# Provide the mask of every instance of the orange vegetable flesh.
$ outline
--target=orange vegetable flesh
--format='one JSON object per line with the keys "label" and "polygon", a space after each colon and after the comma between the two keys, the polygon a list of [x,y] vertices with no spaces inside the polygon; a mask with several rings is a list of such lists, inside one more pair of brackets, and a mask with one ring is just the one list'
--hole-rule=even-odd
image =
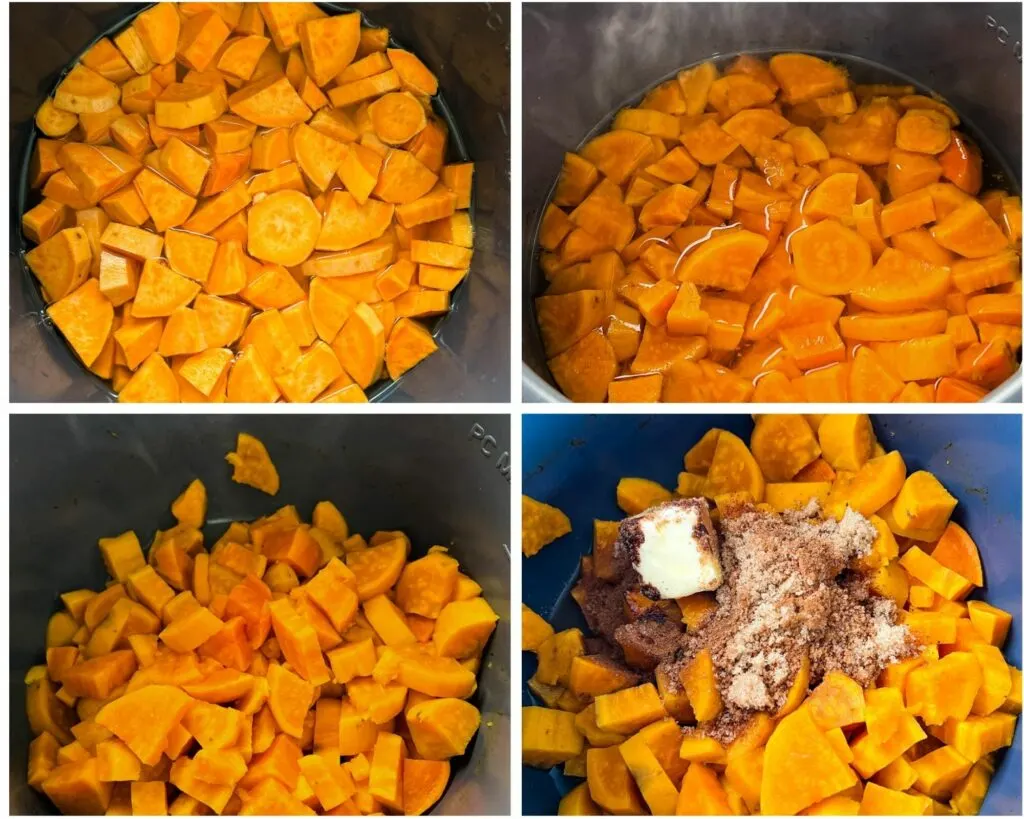
{"label": "orange vegetable flesh", "polygon": [[[705,63],[682,72],[615,116],[611,128],[565,156],[559,182],[539,228],[540,266],[549,284],[536,300],[537,320],[552,377],[567,399],[580,402],[623,401],[961,401],[982,399],[1020,369],[1021,200],[1014,190],[981,190],[985,174],[980,149],[959,130],[960,118],[949,106],[908,86],[855,86],[844,67],[807,54],[787,53],[764,59],[745,54],[728,63]],[[861,348],[878,353],[878,366],[856,365]],[[992,345],[997,327],[1009,346]]]}
{"label": "orange vegetable flesh", "polygon": [[[307,523],[292,505],[250,522],[213,523],[220,539],[206,543],[207,492],[197,478],[169,506],[177,526],[156,533],[148,558],[133,530],[98,541],[111,581],[104,591],[75,590],[61,596],[63,606],[48,622],[45,651],[26,677],[26,711],[33,738],[28,750],[28,782],[64,814],[197,815],[372,814],[386,803],[389,813],[421,815],[442,799],[452,771],[482,723],[476,701],[477,677],[498,618],[453,554],[439,545],[413,560],[408,537],[400,531],[379,531],[365,538],[352,532],[340,510],[329,501],[318,502]],[[235,481],[273,495],[278,475],[267,450],[259,440],[240,432],[237,451],[228,454]]]}
{"label": "orange vegetable flesh", "polygon": [[[930,472],[908,472],[899,451],[882,452],[868,415],[761,415],[747,443],[726,430],[711,428],[686,451],[675,494],[644,477],[620,477],[615,493],[620,507],[630,516],[677,496],[709,498],[712,519],[737,501],[783,513],[819,500],[827,516],[845,520],[851,512],[865,515],[877,534],[868,554],[852,559],[842,572],[852,581],[860,575],[874,597],[891,599],[895,616],[915,637],[907,658],[883,667],[874,681],[858,677],[858,659],[834,657],[829,646],[809,645],[799,667],[789,664],[786,701],[780,709],[743,711],[739,728],[722,706],[736,703],[736,682],[722,690],[729,663],[745,663],[730,654],[735,645],[703,644],[700,631],[693,633],[689,661],[680,668],[674,642],[665,647],[645,634],[613,632],[622,653],[616,660],[581,628],[555,629],[524,604],[522,651],[536,653],[536,674],[528,681],[533,701],[523,709],[522,764],[585,780],[559,803],[559,815],[929,815],[981,813],[995,768],[1004,763],[1003,749],[1020,742],[1014,731],[1021,708],[1021,675],[1003,656],[1015,632],[1011,614],[982,600],[986,583],[984,560],[1000,542],[978,542],[951,517],[957,502]],[[627,622],[677,623],[690,634],[723,602],[711,591],[673,600],[654,600],[639,582],[625,577],[611,555],[623,520],[594,520],[592,553],[582,557],[580,581],[569,592],[588,616],[596,610],[621,605]],[[524,531],[540,532],[537,516],[523,516]],[[555,508],[523,496],[525,502],[566,518]],[[742,614],[729,633],[751,628]],[[567,524],[539,540],[541,544],[570,529]],[[757,686],[767,677],[759,670],[751,674]],[[736,614],[734,605],[711,628]],[[591,595],[601,595],[599,606],[587,605]],[[876,639],[870,629],[861,637],[867,644]],[[591,477],[600,492],[601,474]]]}
{"label": "orange vegetable flesh", "polygon": [[[327,15],[312,4],[216,4],[210,7],[165,2],[139,13],[125,29],[93,46],[40,106],[35,119],[39,132],[30,167],[30,186],[38,192],[22,215],[26,264],[37,279],[52,322],[84,366],[104,379],[123,402],[262,402],[365,401],[438,350],[430,340],[436,319],[450,311],[451,294],[471,269],[474,231],[470,214],[475,166],[449,151],[448,128],[433,107],[438,78],[415,53],[391,47],[388,29],[364,27],[359,13]],[[370,342],[348,320],[368,314],[376,321]],[[212,316],[210,298],[220,303]]]}

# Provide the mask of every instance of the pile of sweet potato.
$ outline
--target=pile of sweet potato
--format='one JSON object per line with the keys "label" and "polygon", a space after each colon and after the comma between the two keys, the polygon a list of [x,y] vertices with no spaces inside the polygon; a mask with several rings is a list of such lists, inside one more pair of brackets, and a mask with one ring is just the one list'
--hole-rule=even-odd
{"label": "pile of sweet potato", "polygon": [[[671,681],[659,670],[652,685],[637,672],[647,646],[622,645],[625,665],[587,652],[580,629],[557,632],[537,614],[523,606],[522,649],[537,654],[537,671],[528,686],[543,705],[523,709],[523,763],[544,768],[563,764],[565,775],[586,778],[560,801],[559,814],[806,815],[978,814],[987,791],[1000,749],[1011,745],[1021,704],[1021,671],[1008,665],[1001,651],[1012,623],[1009,613],[968,595],[985,584],[979,548],[964,529],[949,519],[957,502],[929,471],[908,475],[899,451],[884,452],[866,415],[763,415],[758,418],[749,446],[727,430],[711,429],[686,455],[675,493],[645,478],[622,478],[617,487],[617,502],[628,516],[677,496],[705,496],[719,509],[738,502],[757,503],[770,510],[801,508],[816,497],[827,514],[841,517],[849,507],[868,517],[878,533],[869,555],[857,559],[856,570],[868,573],[873,592],[893,599],[922,649],[918,655],[887,667],[868,690],[834,669],[809,691],[811,668],[807,659],[791,680],[786,702],[777,713],[756,712],[741,734],[728,746],[701,732],[701,727],[723,711],[712,658],[704,649]],[[655,606],[684,628],[695,628],[716,605],[713,593],[676,600],[649,601],[637,589],[623,601],[628,618],[639,618]],[[594,554],[583,558],[582,573],[616,581],[613,553],[619,522],[594,520]],[[564,531],[555,508],[530,502],[530,519],[541,543]]]}
{"label": "pile of sweet potato", "polygon": [[447,128],[431,110],[438,80],[413,53],[390,46],[387,29],[362,27],[359,13],[328,16],[313,3],[158,4],[140,14],[119,35],[97,41],[38,109],[30,182],[43,198],[21,216],[25,237],[37,246],[24,255],[48,302],[47,313],[85,367],[110,382],[122,401],[366,401],[364,391],[386,374],[394,380],[435,351],[437,344],[420,320],[445,314],[451,292],[468,273],[474,231],[469,217],[473,164],[446,164]]}
{"label": "pile of sweet potato", "polygon": [[791,401],[976,401],[1017,371],[1021,339],[1021,199],[1004,189],[982,192],[982,155],[961,131],[955,110],[909,86],[853,85],[842,68],[813,56],[790,53],[763,60],[741,55],[720,74],[714,63],[704,63],[653,89],[637,107],[618,111],[611,128],[565,157],[560,179],[539,227],[540,263],[548,284],[536,301],[536,316],[554,379],[569,399],[586,402]]}
{"label": "pile of sweet potato", "polygon": [[[480,724],[479,710],[470,703],[483,651],[498,619],[475,582],[460,571],[458,561],[437,545],[418,560],[409,561],[410,541],[401,531],[381,531],[364,541],[330,501],[316,504],[310,526],[291,505],[250,523],[233,522],[207,552],[203,534],[207,502],[205,486],[196,479],[170,507],[178,524],[156,534],[146,556],[134,531],[98,541],[111,581],[101,592],[81,588],[60,595],[64,607],[50,618],[46,636],[46,662],[27,672],[27,713],[35,737],[29,748],[28,781],[66,814],[202,815],[207,813],[248,815],[424,813],[441,797],[450,777],[450,759],[464,753]],[[241,434],[238,450],[230,455],[236,480],[276,494],[278,475],[260,441]]]}

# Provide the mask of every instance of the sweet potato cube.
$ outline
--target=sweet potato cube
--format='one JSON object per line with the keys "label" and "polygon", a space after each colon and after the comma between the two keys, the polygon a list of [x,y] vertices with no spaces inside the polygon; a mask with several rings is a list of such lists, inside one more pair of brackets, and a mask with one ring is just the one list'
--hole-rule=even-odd
{"label": "sweet potato cube", "polygon": [[105,345],[113,326],[113,306],[102,292],[98,280],[91,278],[73,292],[51,305],[47,310],[48,315],[86,366],[93,364]]}
{"label": "sweet potato cube", "polygon": [[63,229],[34,248],[25,255],[26,263],[40,282],[49,300],[55,301],[63,298],[77,289],[88,277],[92,259],[92,251],[86,231],[81,226]]}
{"label": "sweet potato cube", "polygon": [[713,663],[709,652],[705,649],[697,654],[691,662],[682,671],[682,684],[697,720],[701,722],[713,720],[721,712],[722,704],[715,680]]}
{"label": "sweet potato cube", "polygon": [[1004,644],[1012,619],[1009,613],[981,600],[972,600],[967,602],[968,615],[972,624],[986,643],[1002,648]]}
{"label": "sweet potato cube", "polygon": [[[816,727],[807,709],[799,709],[782,720],[767,742],[764,760],[764,774],[761,797],[761,809],[766,813],[781,813],[794,814],[806,807],[856,784],[858,780],[855,774],[839,757],[820,729]],[[808,766],[814,766],[814,776],[807,777]]]}
{"label": "sweet potato cube", "polygon": [[105,705],[96,716],[96,722],[111,731],[130,748],[144,765],[155,765],[166,748],[170,731],[182,718],[194,703],[193,699],[173,685],[150,685],[125,694]]}
{"label": "sweet potato cube", "polygon": [[112,147],[92,146],[79,143],[65,143],[58,153],[58,159],[76,187],[90,204],[94,204],[128,184],[141,168],[140,163],[127,153]]}
{"label": "sweet potato cube", "polygon": [[220,631],[224,624],[221,620],[208,609],[200,607],[189,614],[172,622],[160,634],[160,639],[171,648],[179,653],[183,653],[197,649],[201,645]]}
{"label": "sweet potato cube", "polygon": [[101,781],[98,776],[98,760],[91,756],[76,762],[70,762],[56,766],[42,783],[42,789],[62,813],[82,815],[105,813],[110,803],[113,788],[112,783]]}
{"label": "sweet potato cube", "polygon": [[99,242],[104,249],[145,262],[150,259],[159,259],[163,248],[163,237],[146,230],[111,221],[103,231]]}
{"label": "sweet potato cube", "polygon": [[312,627],[296,610],[293,604],[288,599],[279,599],[270,604],[271,619],[275,635],[287,660],[304,679],[316,685],[322,684],[331,678],[324,662],[316,634]]}
{"label": "sweet potato cube", "polygon": [[[644,812],[644,801],[618,747],[614,746],[603,748],[591,748],[586,751],[586,759],[589,789],[593,801],[606,811],[624,815],[636,815]],[[550,767],[547,765],[540,765],[537,767]]]}
{"label": "sweet potato cube", "polygon": [[64,204],[45,198],[42,202],[26,211],[22,217],[22,229],[26,236],[33,242],[38,244],[44,242],[56,234],[64,227],[69,215],[68,209]]}
{"label": "sweet potato cube", "polygon": [[[523,708],[522,716],[523,722],[523,763],[533,767],[548,768],[572,758],[583,751],[583,739],[575,727],[574,715],[568,712],[531,706]],[[417,743],[417,749],[422,751]]]}
{"label": "sweet potato cube", "polygon": [[339,632],[344,632],[354,620],[358,609],[359,599],[355,591],[356,579],[351,570],[338,558],[333,558],[304,586],[310,597],[323,611],[329,618],[333,627]]}
{"label": "sweet potato cube", "polygon": [[648,682],[638,686],[595,697],[596,719],[598,727],[604,730],[625,734],[633,733],[641,728],[666,716],[665,708],[654,686]]}

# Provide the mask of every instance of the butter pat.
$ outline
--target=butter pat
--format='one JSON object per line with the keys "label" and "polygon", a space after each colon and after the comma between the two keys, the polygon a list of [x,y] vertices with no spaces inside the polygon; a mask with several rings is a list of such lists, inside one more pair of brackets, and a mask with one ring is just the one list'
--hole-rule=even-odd
{"label": "butter pat", "polygon": [[710,512],[706,499],[693,497],[661,504],[625,520],[620,529],[620,545],[626,552],[643,585],[663,598],[679,598],[717,589],[723,580],[717,535],[710,518]]}

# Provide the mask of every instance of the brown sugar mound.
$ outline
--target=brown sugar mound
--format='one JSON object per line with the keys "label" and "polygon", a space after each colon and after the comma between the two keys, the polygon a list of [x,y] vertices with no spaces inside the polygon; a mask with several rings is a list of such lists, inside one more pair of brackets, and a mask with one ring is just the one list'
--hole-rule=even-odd
{"label": "brown sugar mound", "polygon": [[721,555],[725,581],[716,593],[717,609],[686,635],[681,654],[664,660],[669,679],[679,679],[679,671],[700,649],[710,650],[724,708],[719,718],[701,729],[723,742],[731,741],[754,711],[776,712],[782,705],[805,656],[809,657],[812,687],[830,670],[840,670],[864,686],[870,684],[885,667],[914,653],[914,639],[906,627],[898,624],[895,603],[870,593],[865,576],[848,570],[851,560],[868,553],[877,531],[862,515],[849,510],[840,521],[821,517],[816,501],[802,511],[777,513],[748,507],[734,509],[720,521]]}

